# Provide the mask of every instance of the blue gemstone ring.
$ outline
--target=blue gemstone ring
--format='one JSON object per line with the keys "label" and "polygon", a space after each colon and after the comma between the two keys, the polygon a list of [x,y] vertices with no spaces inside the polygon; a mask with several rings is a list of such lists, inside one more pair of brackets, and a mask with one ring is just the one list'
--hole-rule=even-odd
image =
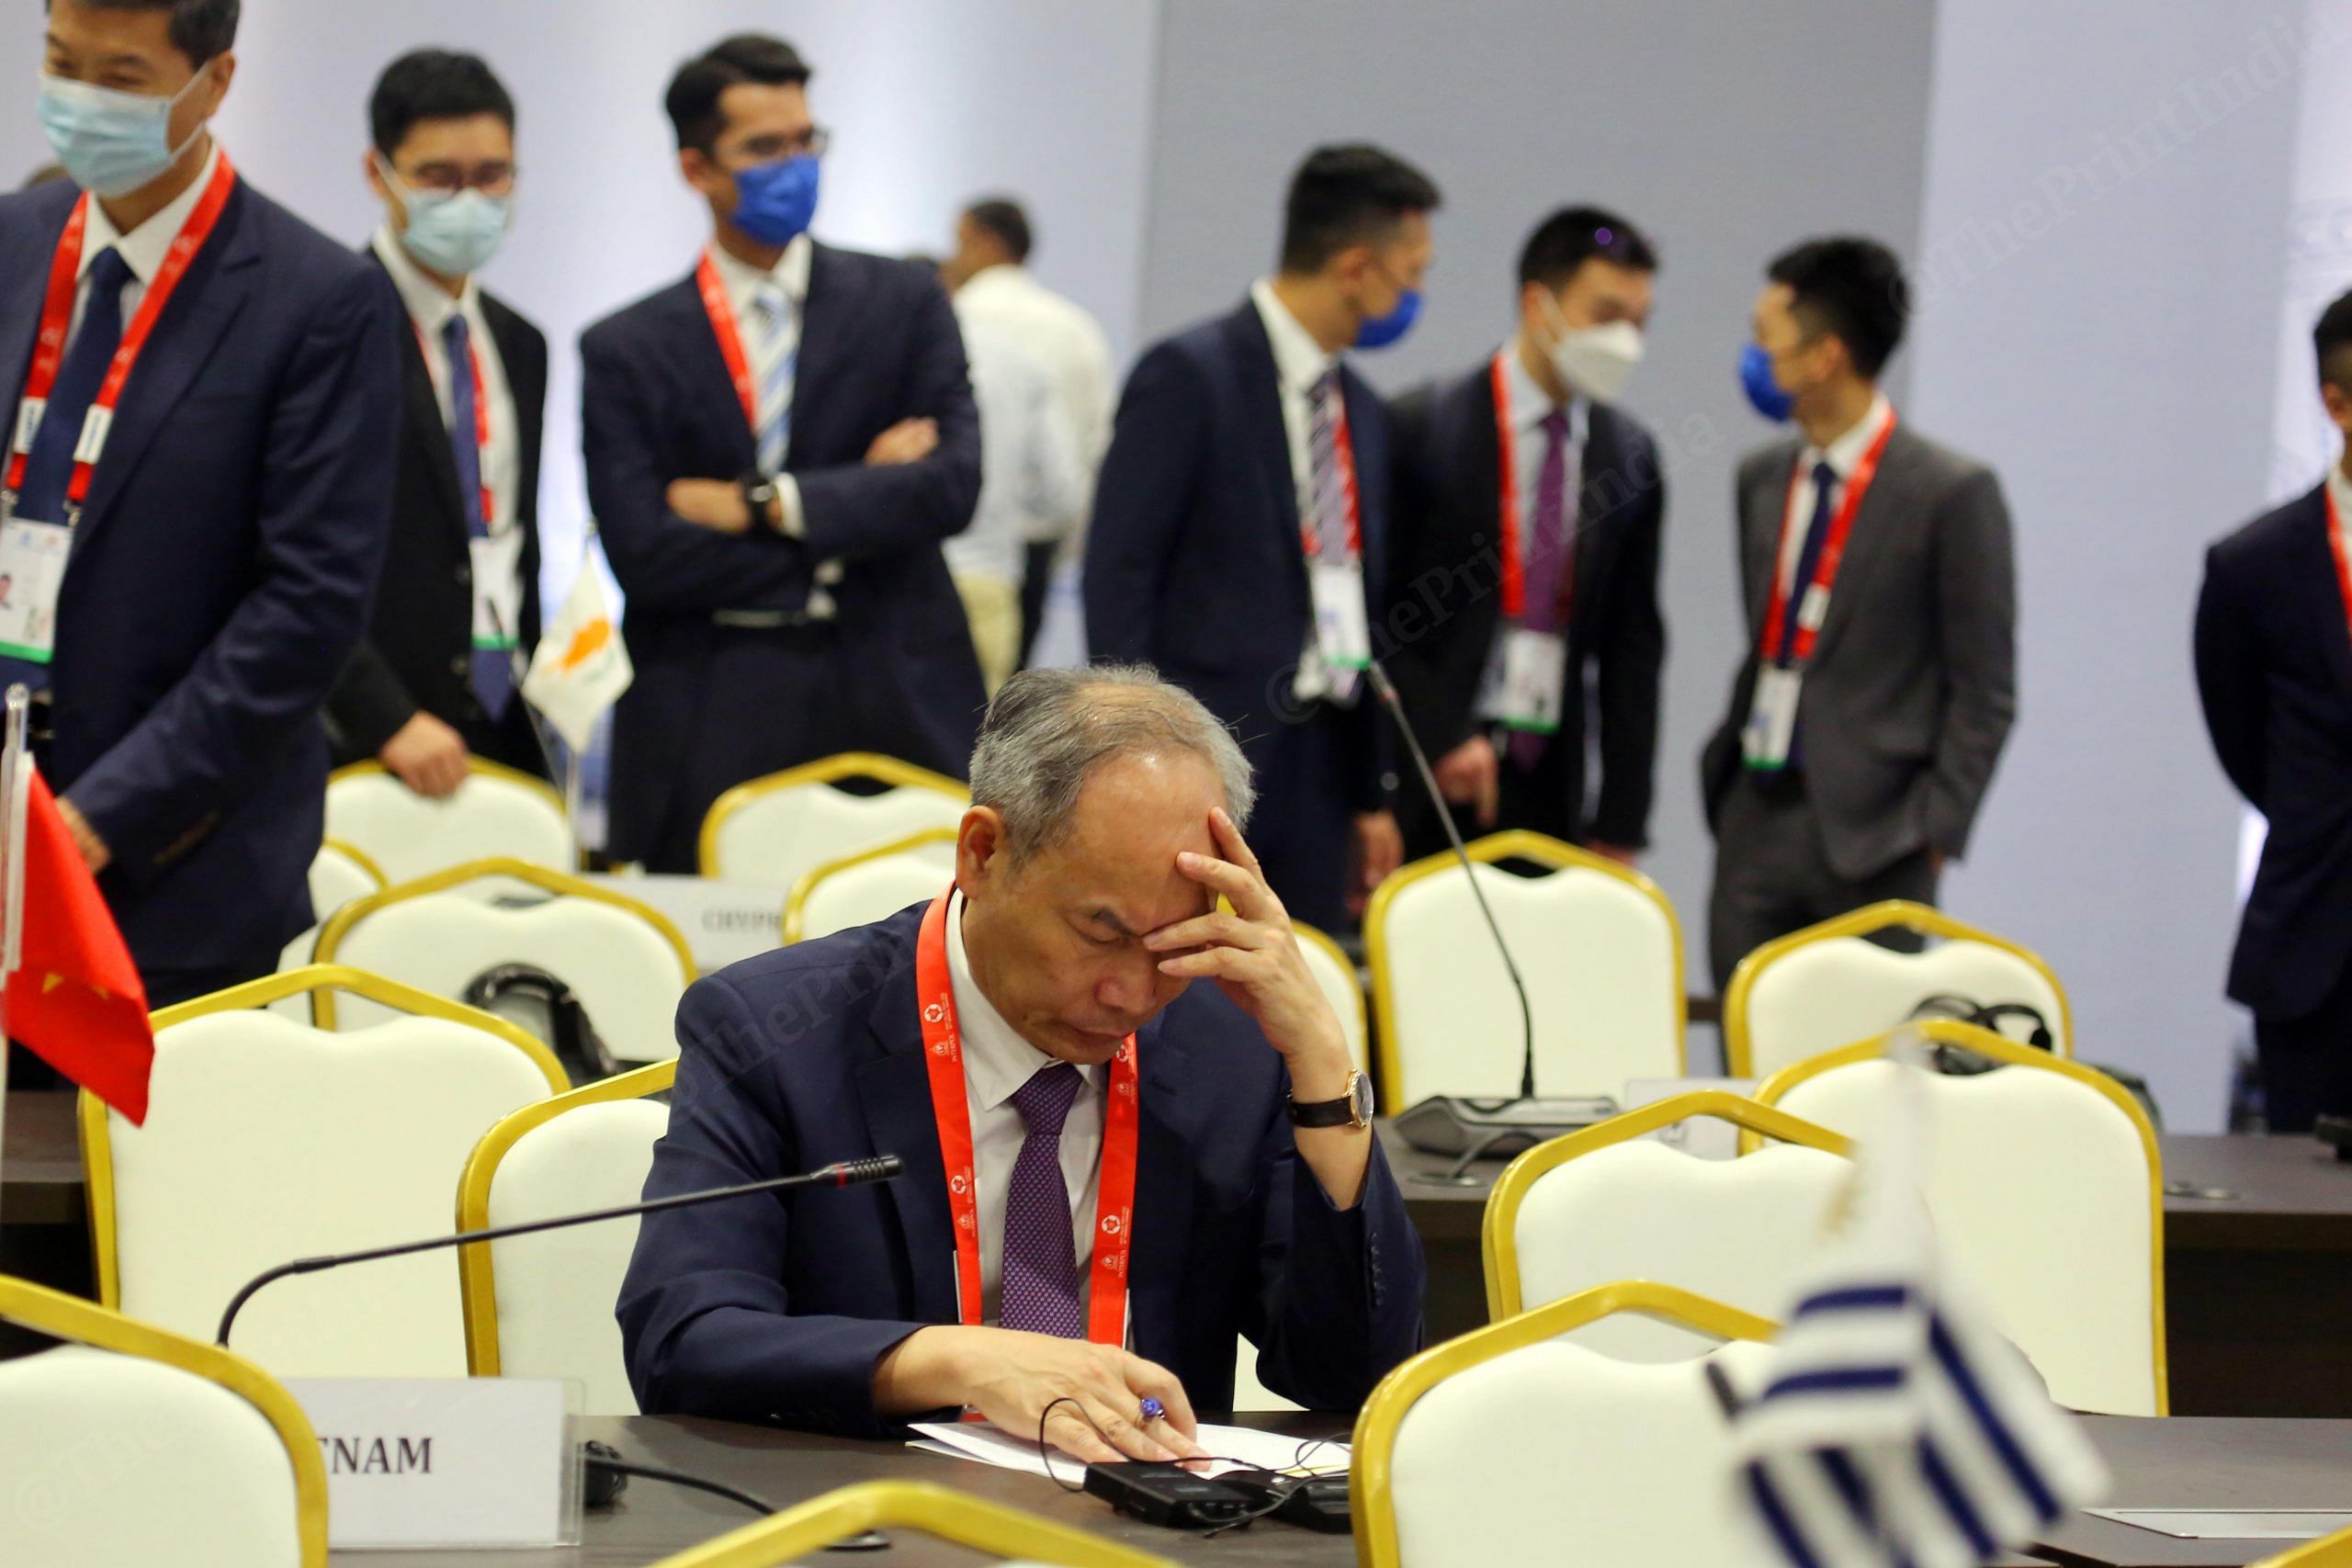
{"label": "blue gemstone ring", "polygon": [[1165,1416],[1165,1409],[1161,1402],[1156,1398],[1147,1396],[1142,1400],[1140,1407],[1141,1418],[1147,1422],[1162,1419]]}

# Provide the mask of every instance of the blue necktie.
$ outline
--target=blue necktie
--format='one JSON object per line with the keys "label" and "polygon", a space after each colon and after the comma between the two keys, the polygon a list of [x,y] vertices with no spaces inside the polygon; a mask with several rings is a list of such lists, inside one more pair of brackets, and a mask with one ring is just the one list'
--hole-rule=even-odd
{"label": "blue necktie", "polygon": [[1816,464],[1813,473],[1815,494],[1814,512],[1786,600],[1781,642],[1782,666],[1793,664],[1800,622],[1809,588],[1821,562],[1832,520],[1838,476],[1826,460]]}
{"label": "blue necktie", "polygon": [[[34,521],[61,525],[66,521],[67,491],[74,466],[74,457],[88,412],[102,385],[123,333],[121,290],[133,273],[118,250],[110,246],[94,257],[87,273],[87,293],[81,321],[69,344],[28,455],[23,485],[15,503],[17,516]],[[48,665],[0,657],[0,688],[21,682],[36,692],[49,685]]]}
{"label": "blue necktie", "polygon": [[[490,521],[483,512],[477,403],[469,325],[461,311],[451,315],[442,330],[452,396],[451,444],[469,540],[488,537]],[[516,690],[512,650],[503,647],[488,648],[474,646],[470,668],[472,686],[488,716],[494,722],[502,718]],[[476,581],[476,592],[488,592],[490,585]],[[501,636],[511,636],[514,628],[496,627]]]}

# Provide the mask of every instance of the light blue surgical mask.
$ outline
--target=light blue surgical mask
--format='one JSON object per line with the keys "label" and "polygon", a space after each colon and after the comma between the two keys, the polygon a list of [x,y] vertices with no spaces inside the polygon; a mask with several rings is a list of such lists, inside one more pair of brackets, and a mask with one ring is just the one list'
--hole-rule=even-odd
{"label": "light blue surgical mask", "polygon": [[170,145],[169,118],[178,103],[206,77],[202,69],[177,93],[167,98],[114,89],[41,73],[37,112],[55,156],[78,186],[102,199],[124,196],[152,182],[169,168],[202,131],[200,127],[177,147]]}
{"label": "light blue surgical mask", "polygon": [[512,197],[492,197],[471,188],[455,192],[410,186],[379,159],[386,179],[396,186],[406,215],[406,226],[399,235],[403,248],[420,265],[445,277],[460,278],[472,276],[490,261],[504,237],[511,217]]}

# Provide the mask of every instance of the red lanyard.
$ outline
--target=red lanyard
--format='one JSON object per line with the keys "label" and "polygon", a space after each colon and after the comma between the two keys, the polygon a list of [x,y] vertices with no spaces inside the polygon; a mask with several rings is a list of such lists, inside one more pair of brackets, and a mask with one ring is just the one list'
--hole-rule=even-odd
{"label": "red lanyard", "polygon": [[2343,521],[2339,513],[2332,485],[2324,483],[2323,490],[2326,504],[2328,534],[2340,593],[2346,607],[2348,626],[2352,626],[2352,558],[2348,558]]}
{"label": "red lanyard", "polygon": [[[1340,481],[1346,508],[1348,560],[1354,563],[1362,559],[1359,494],[1351,433],[1346,413],[1343,389],[1335,389],[1332,399],[1334,459]],[[1318,556],[1318,539],[1314,519],[1302,520],[1302,538],[1304,552],[1311,561]],[[1310,425],[1313,395],[1310,391]]]}
{"label": "red lanyard", "polygon": [[[478,451],[478,472],[481,476],[481,513],[486,533],[495,527],[492,488],[488,478],[488,451],[492,438],[488,399],[479,350],[469,326],[468,336],[469,367],[473,390],[475,436]],[[417,336],[420,349],[430,366],[434,351],[420,325],[412,318],[412,326]]]}
{"label": "red lanyard", "polygon": [[[1515,434],[1510,417],[1505,356],[1509,349],[1498,353],[1490,367],[1498,453],[1499,506],[1498,530],[1501,573],[1502,611],[1506,618],[1516,621],[1524,614],[1525,586],[1521,554]],[[1565,622],[1565,608],[1573,602],[1576,553],[1571,544],[1564,563],[1558,598]]]}
{"label": "red lanyard", "polygon": [[[229,155],[222,152],[210,181],[173,243],[123,334],[79,436],[67,492],[67,502],[77,510],[85,499],[124,387],[159,317],[213,230],[236,182]],[[54,254],[39,332],[20,407],[4,488],[12,494],[20,491],[33,442],[62,366],[71,324],[92,197],[85,192],[74,205]]]}
{"label": "red lanyard", "polygon": [[707,250],[697,266],[696,278],[702,299],[747,423],[756,437],[758,430],[758,395],[725,285],[713,255]]}
{"label": "red lanyard", "polygon": [[[1810,661],[1858,511],[1897,422],[1892,409],[1845,483],[1843,499],[1832,520],[1813,579],[1805,587],[1791,661],[1801,666]],[[1761,658],[1767,665],[1781,662],[1789,588],[1781,564],[1786,558],[1799,492],[1807,472],[1801,453],[1792,474],[1778,545],[1771,565],[1772,586],[1762,632]]]}
{"label": "red lanyard", "polygon": [[[982,1321],[982,1291],[976,1178],[967,1083],[946,948],[950,888],[933,900],[921,925],[916,955],[922,1037],[955,1235],[960,1321],[969,1326]],[[1119,1347],[1125,1339],[1126,1290],[1139,1120],[1136,1037],[1129,1035],[1112,1060],[1091,1259],[1087,1337],[1093,1342]]]}

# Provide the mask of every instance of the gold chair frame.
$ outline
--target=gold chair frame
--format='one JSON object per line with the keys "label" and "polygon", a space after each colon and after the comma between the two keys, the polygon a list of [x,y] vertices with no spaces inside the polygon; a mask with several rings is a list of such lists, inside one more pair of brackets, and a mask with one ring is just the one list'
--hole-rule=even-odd
{"label": "gold chair frame", "polygon": [[980,1552],[1075,1568],[1176,1568],[1174,1562],[1104,1540],[1052,1520],[931,1483],[872,1482],[836,1490],[661,1561],[652,1568],[773,1568],[850,1537],[876,1529],[915,1529]]}
{"label": "gold chair frame", "polygon": [[830,784],[844,778],[871,777],[894,787],[928,789],[968,801],[969,787],[963,782],[881,753],[856,751],[835,754],[775,772],[734,786],[718,796],[704,818],[698,839],[698,870],[706,878],[718,876],[718,840],[726,819],[770,793],[807,784]]}
{"label": "gold chair frame", "polygon": [[824,880],[870,862],[889,858],[932,843],[955,843],[958,837],[958,829],[937,827],[910,832],[870,848],[820,863],[802,874],[788,894],[780,920],[781,942],[788,946],[802,940],[800,932],[806,903]]}

